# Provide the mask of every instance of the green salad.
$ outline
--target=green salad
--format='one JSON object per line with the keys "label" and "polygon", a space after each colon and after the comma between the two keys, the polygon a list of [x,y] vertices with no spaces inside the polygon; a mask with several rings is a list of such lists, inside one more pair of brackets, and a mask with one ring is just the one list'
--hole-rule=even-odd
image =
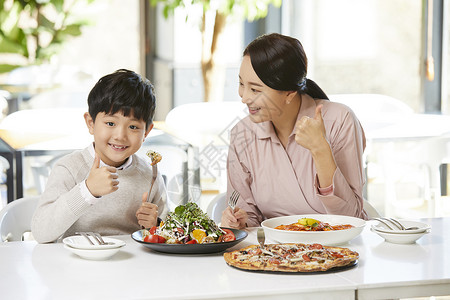
{"label": "green salad", "polygon": [[144,230],[144,241],[160,243],[177,244],[214,243],[235,240],[235,237],[232,231],[228,229],[222,229],[200,209],[196,203],[190,202],[185,205],[180,205],[176,207],[174,211],[169,213],[165,220],[163,220],[159,226],[155,226],[149,230]]}

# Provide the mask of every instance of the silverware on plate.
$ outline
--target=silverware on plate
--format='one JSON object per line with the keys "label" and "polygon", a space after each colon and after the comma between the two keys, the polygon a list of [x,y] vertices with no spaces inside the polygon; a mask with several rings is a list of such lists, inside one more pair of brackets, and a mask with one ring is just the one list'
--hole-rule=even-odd
{"label": "silverware on plate", "polygon": [[[115,243],[109,242],[105,242],[99,233],[89,232],[76,232],[76,234],[78,234],[82,236],[86,239],[88,240],[91,245],[95,245],[96,242],[99,245],[112,245]],[[94,242],[91,240],[90,236],[93,238]]]}
{"label": "silverware on plate", "polygon": [[376,220],[383,224],[391,230],[415,230],[420,228],[415,226],[411,227],[405,227],[397,220],[393,218],[390,218],[382,217],[380,218],[374,218],[374,220]]}
{"label": "silverware on plate", "polygon": [[92,241],[85,232],[76,232],[76,234],[78,234],[82,236],[87,240],[88,240],[88,241],[91,245],[95,245],[94,244]]}

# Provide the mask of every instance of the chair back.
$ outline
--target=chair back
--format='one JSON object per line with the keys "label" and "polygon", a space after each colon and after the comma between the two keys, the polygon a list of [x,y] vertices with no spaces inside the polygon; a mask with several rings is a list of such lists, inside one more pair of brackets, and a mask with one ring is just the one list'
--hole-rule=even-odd
{"label": "chair back", "polygon": [[217,223],[217,224],[221,222],[221,220],[222,212],[226,209],[227,205],[226,198],[226,193],[225,192],[219,194],[215,197],[212,199],[207,208],[207,213],[210,218],[215,222]]}
{"label": "chair back", "polygon": [[364,200],[363,203],[363,208],[364,210],[367,214],[369,219],[378,218],[382,216],[379,213],[372,204],[371,204],[366,200]]}
{"label": "chair back", "polygon": [[28,237],[31,235],[31,220],[38,203],[40,196],[33,196],[29,197],[20,198],[9,203],[0,211],[0,242],[21,241],[32,239]]}

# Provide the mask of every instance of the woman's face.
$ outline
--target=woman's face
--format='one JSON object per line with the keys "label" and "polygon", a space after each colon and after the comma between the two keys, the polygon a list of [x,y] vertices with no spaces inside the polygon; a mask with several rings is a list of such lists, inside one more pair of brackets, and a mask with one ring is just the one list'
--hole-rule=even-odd
{"label": "woman's face", "polygon": [[262,82],[255,72],[252,66],[250,56],[245,55],[241,63],[239,75],[239,94],[243,103],[247,105],[249,110],[250,118],[253,122],[258,123],[268,121],[276,121],[281,118],[288,100],[288,95],[290,92],[276,90],[269,87]]}

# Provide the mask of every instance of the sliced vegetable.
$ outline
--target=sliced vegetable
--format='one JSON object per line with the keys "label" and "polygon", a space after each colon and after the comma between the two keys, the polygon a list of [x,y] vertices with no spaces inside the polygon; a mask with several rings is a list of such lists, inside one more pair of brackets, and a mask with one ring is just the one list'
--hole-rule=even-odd
{"label": "sliced vegetable", "polygon": [[207,235],[205,231],[206,230],[198,229],[194,229],[191,234],[192,238],[194,239],[199,243],[203,243],[203,242]]}
{"label": "sliced vegetable", "polygon": [[157,227],[155,226],[153,226],[149,231],[149,233],[153,235],[154,233],[155,235],[156,231]]}
{"label": "sliced vegetable", "polygon": [[222,228],[223,231],[225,231],[225,235],[223,237],[223,241],[225,242],[232,241],[236,240],[236,238],[234,234],[231,230],[226,228]]}
{"label": "sliced vegetable", "polygon": [[146,236],[145,235],[144,242],[153,243],[165,243],[166,239],[163,237],[159,235],[155,234],[151,234]]}

